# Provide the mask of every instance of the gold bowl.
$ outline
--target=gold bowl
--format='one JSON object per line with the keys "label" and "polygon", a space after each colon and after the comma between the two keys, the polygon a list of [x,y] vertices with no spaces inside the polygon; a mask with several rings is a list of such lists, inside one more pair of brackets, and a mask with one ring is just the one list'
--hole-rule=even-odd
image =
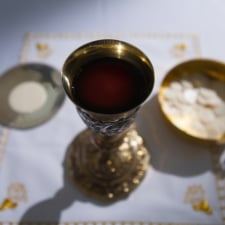
{"label": "gold bowl", "polygon": [[158,95],[158,97],[161,109],[166,118],[173,126],[186,135],[194,139],[209,143],[225,143],[225,63],[207,59],[196,59],[194,60],[189,60],[177,65],[168,72],[162,82]]}

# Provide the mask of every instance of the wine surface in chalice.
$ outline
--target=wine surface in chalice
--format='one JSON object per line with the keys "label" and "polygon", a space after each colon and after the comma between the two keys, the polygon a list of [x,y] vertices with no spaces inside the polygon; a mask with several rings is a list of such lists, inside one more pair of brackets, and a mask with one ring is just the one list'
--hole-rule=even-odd
{"label": "wine surface in chalice", "polygon": [[94,112],[110,114],[119,113],[133,108],[141,102],[143,98],[144,80],[140,70],[132,64],[127,61],[121,59],[106,57],[104,58],[100,58],[90,62],[82,66],[77,74],[74,74],[74,77],[72,85],[72,93],[74,98],[78,103],[81,107]]}

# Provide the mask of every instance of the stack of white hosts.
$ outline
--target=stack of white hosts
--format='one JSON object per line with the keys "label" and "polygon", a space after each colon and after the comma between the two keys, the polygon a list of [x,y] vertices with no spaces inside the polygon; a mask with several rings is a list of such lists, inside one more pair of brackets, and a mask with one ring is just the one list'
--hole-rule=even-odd
{"label": "stack of white hosts", "polygon": [[218,139],[225,135],[225,83],[224,83],[209,76],[204,74],[193,74],[179,79],[181,80],[171,82],[169,86],[165,89],[163,95],[165,103],[163,109],[167,115],[171,118],[175,126],[183,130],[188,128],[188,129],[192,135],[208,139]]}

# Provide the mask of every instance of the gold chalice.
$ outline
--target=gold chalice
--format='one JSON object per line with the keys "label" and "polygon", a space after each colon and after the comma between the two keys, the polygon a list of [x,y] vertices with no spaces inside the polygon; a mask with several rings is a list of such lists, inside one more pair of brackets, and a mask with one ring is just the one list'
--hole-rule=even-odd
{"label": "gold chalice", "polygon": [[70,176],[76,185],[86,194],[99,200],[108,201],[116,200],[126,197],[130,192],[136,188],[145,176],[149,163],[149,154],[144,145],[142,137],[138,134],[135,128],[135,117],[137,112],[140,107],[146,100],[153,89],[154,79],[154,74],[153,67],[146,55],[137,48],[125,42],[117,40],[106,39],[91,42],[84,45],[74,51],[66,60],[63,66],[62,73],[62,82],[66,93],[75,105],[80,116],[88,128],[75,137],[67,156],[67,163]]}

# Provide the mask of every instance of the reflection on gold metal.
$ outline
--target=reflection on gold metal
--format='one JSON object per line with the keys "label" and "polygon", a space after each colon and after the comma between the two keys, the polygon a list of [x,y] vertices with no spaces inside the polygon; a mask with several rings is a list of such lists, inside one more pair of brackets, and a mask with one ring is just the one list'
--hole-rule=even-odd
{"label": "reflection on gold metal", "polygon": [[118,55],[122,55],[120,54],[123,53],[123,45],[119,44],[118,43],[117,51]]}
{"label": "reflection on gold metal", "polygon": [[[142,144],[138,144],[131,148],[131,142],[135,142],[139,137],[136,131],[132,128],[123,135],[123,136],[113,143],[114,147],[109,149],[101,146],[102,150],[100,150],[98,146],[93,145],[90,141],[93,136],[93,132],[88,129],[79,134],[71,145],[68,153],[67,160],[70,176],[75,183],[81,190],[87,194],[100,200],[116,200],[124,197],[134,190],[145,176],[148,166],[149,160],[149,156],[148,152]],[[127,142],[130,147],[123,151],[119,151],[120,145],[123,145],[124,138],[128,138]]]}
{"label": "reflection on gold metal", "polygon": [[[149,154],[144,145],[143,140],[136,131],[134,124],[134,120],[137,112],[140,106],[146,99],[149,95],[153,87],[154,79],[154,71],[151,63],[145,55],[137,48],[125,42],[114,40],[99,40],[87,44],[79,48],[68,57],[63,67],[62,74],[62,80],[65,91],[69,97],[77,107],[78,112],[82,119],[89,128],[80,133],[74,140],[69,147],[67,157],[67,164],[70,177],[77,187],[87,195],[103,201],[113,201],[127,197],[140,183],[145,176],[149,162]],[[97,112],[92,112],[83,108],[77,103],[72,94],[72,89],[71,85],[76,71],[80,71],[82,65],[92,60],[103,57],[112,57],[125,60],[131,63],[142,71],[145,82],[143,101],[134,107],[125,112],[108,114],[104,114]]]}
{"label": "reflection on gold metal", "polygon": [[158,96],[160,106],[167,120],[175,127],[183,133],[197,140],[214,143],[225,143],[225,119],[224,115],[225,109],[225,94],[224,90],[225,86],[225,64],[216,61],[204,59],[193,60],[187,61],[176,66],[168,72],[161,85]]}

